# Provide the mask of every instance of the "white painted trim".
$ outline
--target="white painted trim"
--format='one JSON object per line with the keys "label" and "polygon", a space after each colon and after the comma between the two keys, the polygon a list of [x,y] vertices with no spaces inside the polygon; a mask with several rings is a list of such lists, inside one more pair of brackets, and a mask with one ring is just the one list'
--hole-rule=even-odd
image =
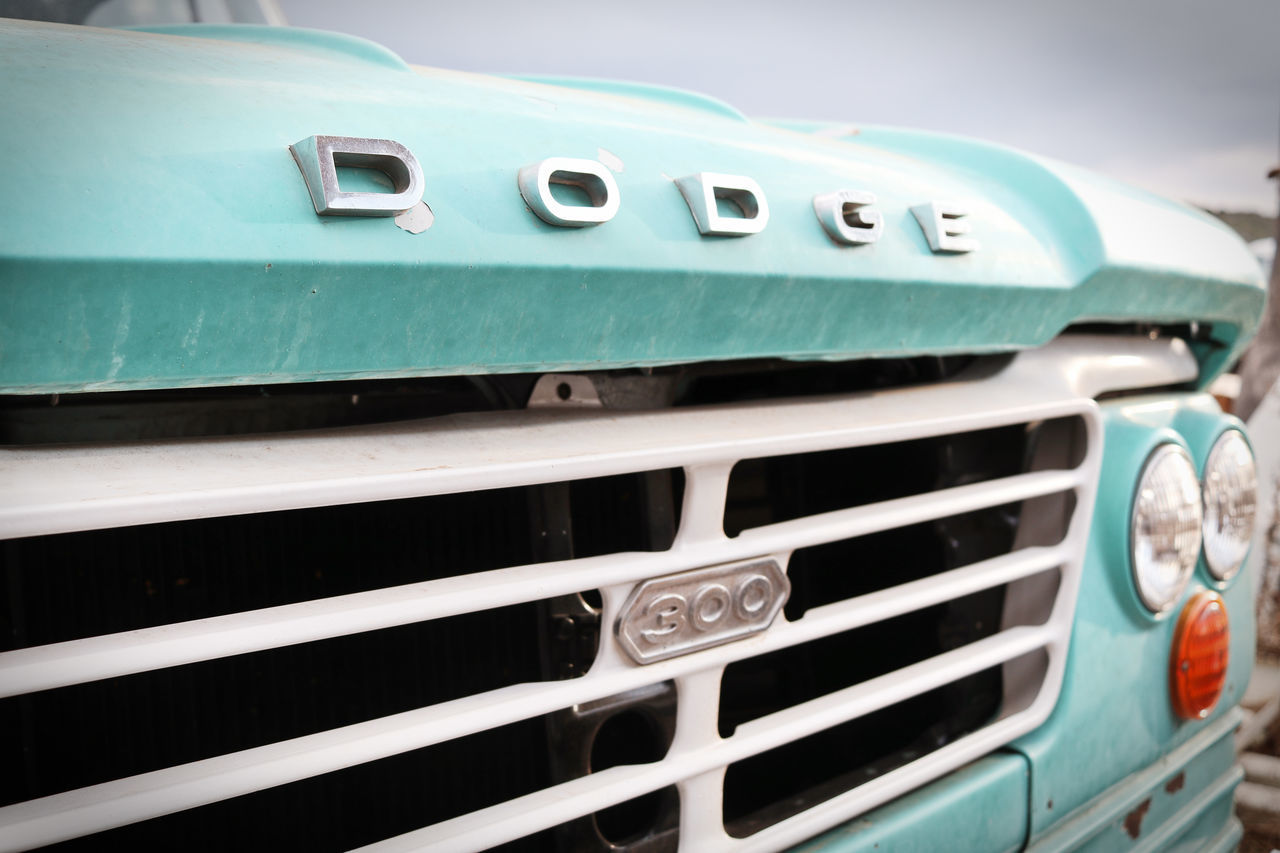
{"label": "white painted trim", "polygon": [[535,410],[460,415],[368,427],[295,433],[148,442],[0,448],[0,538],[497,488],[677,466],[692,466],[773,454],[783,447],[790,453],[877,443],[980,428],[1036,417],[1072,398],[1089,397],[1111,390],[1167,385],[1195,379],[1196,363],[1181,341],[1151,341],[1084,336],[1063,338],[1042,349],[1018,355],[1008,369],[993,376],[930,386],[821,398],[639,412]]}
{"label": "white painted trim", "polygon": [[[698,707],[683,713],[670,755],[661,763],[609,770],[384,842],[388,849],[417,849],[423,839],[445,850],[451,837],[466,849],[520,836],[665,785],[703,790],[731,763],[1039,648],[1048,651],[1048,670],[1031,705],[912,763],[743,840],[729,839],[716,820],[691,817],[682,823],[683,850],[775,849],[799,841],[952,769],[1039,725],[1052,710],[1060,688],[1102,448],[1097,406],[1088,398],[1102,391],[1168,385],[1195,377],[1195,362],[1181,343],[1081,337],[1017,356],[1003,372],[931,386],[833,397],[644,412],[545,410],[458,416],[377,427],[297,434],[77,447],[0,449],[0,532],[12,536],[493,488],[678,466],[686,471],[685,521],[670,552],[620,554],[494,571],[0,654],[0,683],[12,694],[480,610],[591,588],[602,589],[604,625],[611,625],[634,583],[678,571],[753,557],[772,557],[785,567],[792,550],[1044,494],[1074,490],[1077,506],[1065,540],[1053,548],[1028,548],[897,587],[813,609],[795,623],[781,619],[760,635],[643,667],[630,664],[607,639],[589,673],[575,680],[518,685],[316,734],[0,808],[0,849],[18,849],[62,840],[337,770],[669,679]],[[1084,419],[1088,451],[1076,469],[1041,471],[783,522],[727,538],[720,529],[727,471],[739,459],[890,442],[1070,415]],[[726,664],[864,625],[1053,568],[1063,573],[1056,603],[1045,626],[1018,628],[740,726],[731,738],[720,739],[714,726],[718,676]]]}

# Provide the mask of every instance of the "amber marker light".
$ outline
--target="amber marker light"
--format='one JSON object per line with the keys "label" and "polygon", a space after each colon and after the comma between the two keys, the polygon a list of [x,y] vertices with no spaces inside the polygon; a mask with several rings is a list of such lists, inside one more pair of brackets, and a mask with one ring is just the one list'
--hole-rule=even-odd
{"label": "amber marker light", "polygon": [[1228,667],[1229,629],[1227,612],[1222,598],[1213,591],[1204,591],[1193,597],[1182,610],[1175,630],[1171,660],[1171,699],[1175,713],[1183,719],[1203,719],[1215,705],[1222,691]]}

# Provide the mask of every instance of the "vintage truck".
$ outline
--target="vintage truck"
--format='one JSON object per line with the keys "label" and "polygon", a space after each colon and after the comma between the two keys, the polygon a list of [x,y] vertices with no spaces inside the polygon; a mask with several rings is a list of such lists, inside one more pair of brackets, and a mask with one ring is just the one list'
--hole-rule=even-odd
{"label": "vintage truck", "polygon": [[0,24],[0,531],[4,578],[0,625],[0,848],[686,851],[1229,850],[1238,840],[1232,736],[1252,662],[1251,586],[1241,571],[1253,528],[1255,477],[1248,437],[1203,389],[1241,355],[1264,305],[1259,269],[1239,239],[1210,216],[1065,165],[973,140],[884,128],[754,121],[712,98],[636,84],[486,77],[410,66],[378,45],[336,34],[262,26],[112,30],[15,21]]}

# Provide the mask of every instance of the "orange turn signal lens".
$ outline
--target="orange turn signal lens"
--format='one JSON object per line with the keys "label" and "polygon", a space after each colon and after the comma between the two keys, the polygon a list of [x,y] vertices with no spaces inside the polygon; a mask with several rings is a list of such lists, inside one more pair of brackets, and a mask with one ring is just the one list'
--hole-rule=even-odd
{"label": "orange turn signal lens", "polygon": [[1223,688],[1228,665],[1230,635],[1226,607],[1221,597],[1213,591],[1204,591],[1193,597],[1182,610],[1174,634],[1171,662],[1171,699],[1175,713],[1183,719],[1203,719],[1217,702]]}

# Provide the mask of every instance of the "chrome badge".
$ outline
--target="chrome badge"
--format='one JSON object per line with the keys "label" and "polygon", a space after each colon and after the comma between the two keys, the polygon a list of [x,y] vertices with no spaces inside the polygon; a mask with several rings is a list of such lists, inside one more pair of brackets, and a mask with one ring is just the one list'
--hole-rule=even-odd
{"label": "chrome badge", "polygon": [[[769,217],[769,210],[764,191],[756,181],[748,176],[700,172],[676,180],[676,184],[683,196],[701,234],[705,236],[743,236],[758,233],[766,227]],[[718,199],[726,200],[742,212],[742,217],[726,216],[719,212]]]}
{"label": "chrome badge", "polygon": [[[620,206],[620,194],[612,172],[603,164],[596,161],[563,157],[551,157],[521,168],[516,181],[525,201],[538,217],[549,224],[564,227],[578,227],[598,225],[613,218]],[[590,199],[590,205],[563,204],[552,195],[551,184],[560,184],[578,188]]]}
{"label": "chrome badge", "polygon": [[911,211],[917,220],[933,252],[964,253],[974,251],[980,247],[977,241],[964,235],[968,234],[970,230],[969,222],[963,221],[968,215],[968,208],[962,204],[934,201],[927,204],[912,206]]}
{"label": "chrome badge", "polygon": [[[406,147],[393,140],[358,137],[313,135],[288,147],[302,174],[318,216],[394,216],[396,224],[410,233],[419,234],[431,226],[436,217],[424,200],[424,174],[420,163]],[[612,220],[621,208],[620,190],[612,168],[598,160],[553,156],[524,166],[517,171],[517,187],[528,209],[547,224],[565,228],[596,226]],[[699,171],[673,180],[687,205],[699,233],[705,237],[741,237],[761,233],[769,223],[770,211],[764,188],[750,176]],[[843,189],[812,196],[813,213],[829,238],[842,248],[878,243],[885,229],[886,215],[878,207],[876,194],[866,190]],[[979,242],[970,236],[969,207],[963,203],[933,201],[909,206],[933,254],[958,255],[978,250]],[[354,167],[379,171],[391,182],[392,192],[344,192],[338,184],[338,169]],[[558,185],[576,190],[558,198],[552,188]],[[610,160],[621,173],[621,160],[609,153]]]}
{"label": "chrome badge", "polygon": [[[315,135],[291,145],[289,149],[303,175],[317,215],[373,216],[396,216],[412,209],[422,200],[424,188],[423,172],[419,162],[407,148],[393,140]],[[369,168],[381,172],[389,178],[394,188],[393,193],[344,192],[339,188],[337,168],[343,166]]]}
{"label": "chrome badge", "polygon": [[636,663],[647,664],[733,641],[764,630],[770,625],[787,599],[790,591],[789,580],[774,559],[759,559],[696,570],[646,581],[638,585],[628,598],[615,625],[615,634],[622,647]]}

